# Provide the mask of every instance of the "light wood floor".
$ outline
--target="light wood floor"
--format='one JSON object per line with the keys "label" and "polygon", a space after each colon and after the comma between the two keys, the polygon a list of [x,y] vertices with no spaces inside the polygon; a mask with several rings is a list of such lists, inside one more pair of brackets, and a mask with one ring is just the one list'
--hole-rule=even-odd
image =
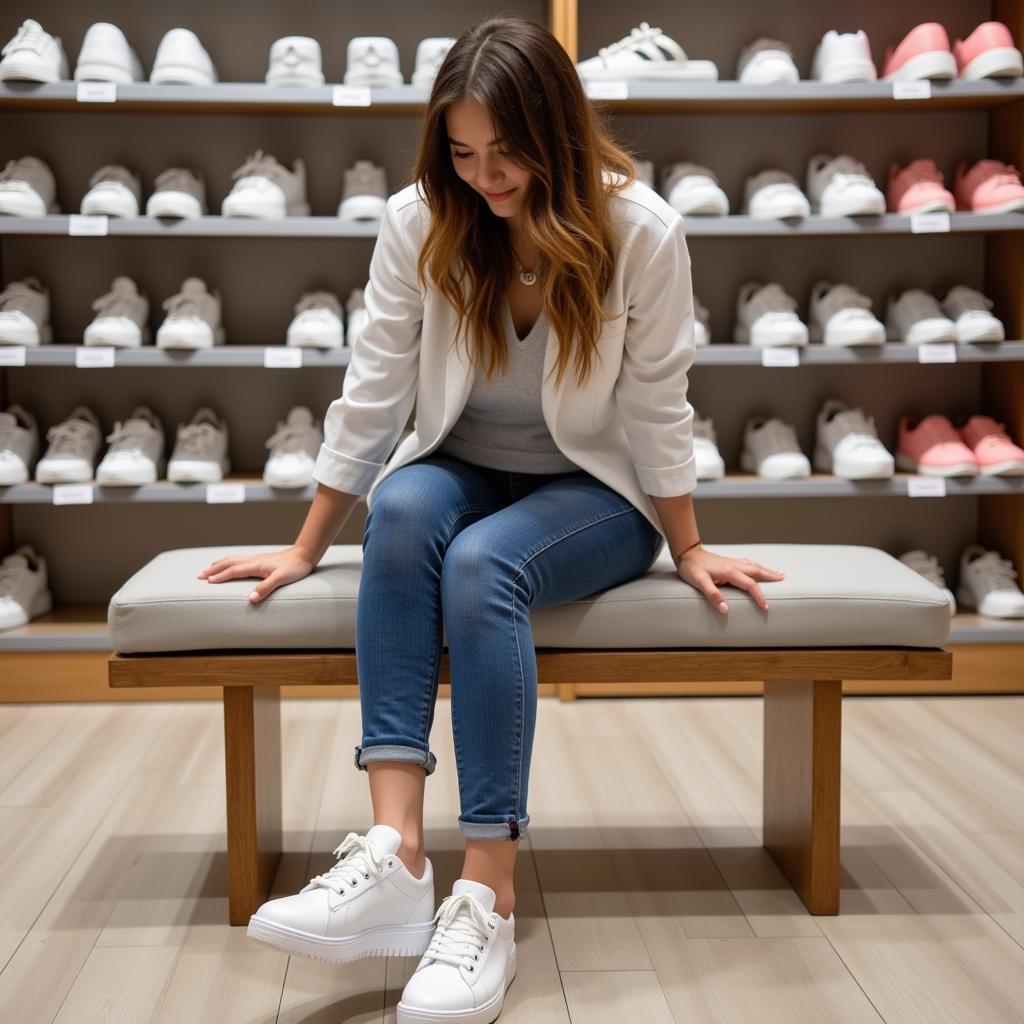
{"label": "light wood floor", "polygon": [[[1024,698],[849,698],[844,702],[842,914],[811,918],[761,849],[761,699],[593,700],[540,704],[528,806],[532,821],[517,862],[519,974],[509,990],[501,1024],[823,1024],[1020,1024],[1024,1019]],[[0,1019],[5,1024],[128,1022],[221,1024],[394,1022],[396,1001],[416,959],[367,960],[336,968],[270,950],[226,923],[221,707],[208,703],[0,706]],[[364,832],[371,820],[366,778],[351,762],[360,731],[356,701],[304,700],[284,704],[286,854],[276,894],[292,893],[335,861],[330,852],[349,831]],[[442,899],[462,866],[449,702],[440,701],[431,742],[440,762],[427,787],[427,846]]]}

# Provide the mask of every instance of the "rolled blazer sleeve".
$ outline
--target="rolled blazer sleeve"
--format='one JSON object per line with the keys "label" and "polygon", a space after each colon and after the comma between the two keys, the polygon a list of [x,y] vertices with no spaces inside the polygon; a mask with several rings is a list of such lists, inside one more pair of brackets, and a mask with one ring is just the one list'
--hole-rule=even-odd
{"label": "rolled blazer sleeve", "polygon": [[332,488],[355,494],[366,494],[389,457],[410,414],[416,398],[423,305],[416,274],[416,257],[395,211],[393,199],[389,198],[371,260],[364,298],[368,318],[362,331],[351,343],[351,357],[343,379],[342,395],[328,406],[324,423],[324,442],[319,451],[313,471],[314,479]]}
{"label": "rolled blazer sleeve", "polygon": [[648,496],[667,497],[692,492],[697,485],[693,444],[693,408],[687,399],[688,373],[695,356],[694,309],[689,256],[682,217],[676,217],[670,224],[645,267],[638,274],[630,297],[622,363],[615,387],[615,399],[628,440],[639,482]]}

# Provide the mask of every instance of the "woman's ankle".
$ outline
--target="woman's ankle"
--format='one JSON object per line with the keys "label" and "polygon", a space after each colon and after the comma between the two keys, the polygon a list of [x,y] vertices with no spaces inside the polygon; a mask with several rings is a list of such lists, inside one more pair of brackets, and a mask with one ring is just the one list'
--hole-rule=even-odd
{"label": "woman's ankle", "polygon": [[407,844],[403,841],[396,854],[413,877],[421,879],[425,871],[425,849],[423,845],[416,846]]}

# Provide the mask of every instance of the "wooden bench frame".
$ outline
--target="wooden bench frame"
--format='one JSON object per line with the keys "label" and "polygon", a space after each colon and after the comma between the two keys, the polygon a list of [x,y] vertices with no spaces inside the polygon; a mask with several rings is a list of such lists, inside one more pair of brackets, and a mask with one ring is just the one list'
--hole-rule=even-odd
{"label": "wooden bench frame", "polygon": [[[813,915],[838,915],[840,898],[840,796],[842,680],[951,680],[953,654],[945,648],[856,647],[850,648],[617,649],[613,650],[537,649],[539,683],[600,682],[760,681],[764,682],[763,845]],[[238,650],[125,655],[111,654],[107,670],[110,687],[223,686],[226,774],[229,924],[246,925],[252,913],[269,897],[282,850],[281,686],[357,684],[356,659],[353,651]],[[440,683],[450,684],[448,654],[443,655]]]}

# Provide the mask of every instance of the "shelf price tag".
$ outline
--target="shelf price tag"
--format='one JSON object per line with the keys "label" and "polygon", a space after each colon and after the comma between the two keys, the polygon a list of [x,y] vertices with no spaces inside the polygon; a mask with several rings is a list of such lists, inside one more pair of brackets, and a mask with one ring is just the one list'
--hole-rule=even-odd
{"label": "shelf price tag", "polygon": [[112,82],[88,82],[84,81],[76,84],[76,100],[80,102],[116,102],[116,84]]}
{"label": "shelf price tag", "polygon": [[26,347],[17,345],[13,346],[0,345],[0,366],[26,366]]}
{"label": "shelf price tag", "polygon": [[370,106],[372,101],[370,86],[357,86],[335,85],[332,90],[332,106]]}
{"label": "shelf price tag", "polygon": [[75,364],[77,368],[104,368],[115,367],[115,348],[111,346],[83,346],[75,349]]}
{"label": "shelf price tag", "polygon": [[89,504],[94,503],[94,489],[92,483],[76,484],[54,484],[52,492],[54,505]]}
{"label": "shelf price tag", "polygon": [[951,228],[951,222],[949,212],[939,212],[919,213],[911,215],[911,233],[930,233],[949,232]]}
{"label": "shelf price tag", "polygon": [[919,363],[957,363],[957,351],[956,344],[952,342],[933,343],[925,343],[918,346]]}
{"label": "shelf price tag", "polygon": [[907,493],[909,497],[946,497],[946,480],[941,477],[909,476],[907,480]]}
{"label": "shelf price tag", "polygon": [[245,484],[237,482],[208,483],[206,490],[206,503],[244,503],[246,499]]}
{"label": "shelf price tag", "polygon": [[762,349],[762,365],[768,367],[792,367],[799,366],[799,348],[792,346],[773,346]]}
{"label": "shelf price tag", "polygon": [[585,82],[585,91],[588,98],[598,100],[624,100],[628,98],[628,82],[624,80],[591,81]]}
{"label": "shelf price tag", "polygon": [[104,215],[90,215],[70,214],[68,222],[68,235],[73,236],[106,236],[108,232],[108,217]]}
{"label": "shelf price tag", "polygon": [[923,100],[930,99],[932,95],[931,84],[930,80],[897,80],[893,82],[893,100]]}
{"label": "shelf price tag", "polygon": [[293,346],[269,346],[264,348],[264,360],[263,364],[265,368],[301,368],[303,364],[303,352],[301,348]]}

